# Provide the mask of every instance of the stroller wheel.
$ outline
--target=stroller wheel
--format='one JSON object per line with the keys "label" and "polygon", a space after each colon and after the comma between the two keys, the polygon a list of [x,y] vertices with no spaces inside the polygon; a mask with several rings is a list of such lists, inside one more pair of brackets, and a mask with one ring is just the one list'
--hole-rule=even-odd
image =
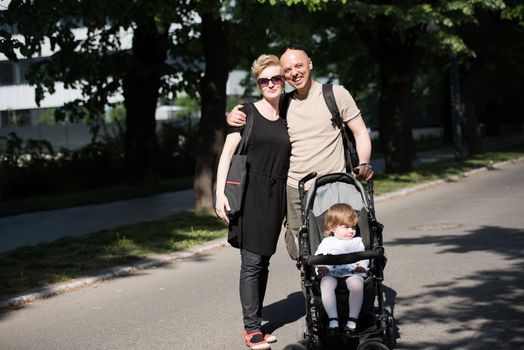
{"label": "stroller wheel", "polygon": [[306,350],[308,349],[307,346],[300,343],[292,343],[294,344],[289,344],[284,347],[283,350]]}
{"label": "stroller wheel", "polygon": [[286,345],[283,350],[308,350],[312,349],[312,348],[309,343],[306,339],[302,339],[295,343]]}
{"label": "stroller wheel", "polygon": [[380,340],[376,339],[371,339],[362,343],[358,346],[357,350],[389,350],[389,348],[383,343]]}

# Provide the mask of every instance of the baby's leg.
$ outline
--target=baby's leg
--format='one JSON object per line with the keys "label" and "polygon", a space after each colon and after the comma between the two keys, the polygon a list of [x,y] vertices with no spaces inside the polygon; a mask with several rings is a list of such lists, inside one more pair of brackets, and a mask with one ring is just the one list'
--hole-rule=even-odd
{"label": "baby's leg", "polygon": [[[327,314],[330,319],[334,318],[338,318],[336,300],[335,289],[337,285],[337,279],[331,276],[325,276],[321,278],[320,285],[322,302]],[[330,321],[330,327],[338,327],[338,321]]]}
{"label": "baby's leg", "polygon": [[[363,290],[364,284],[364,280],[362,276],[354,275],[346,279],[346,284],[349,291],[349,317],[354,319],[358,319],[362,306],[364,294]],[[348,327],[353,328],[357,327],[355,321],[348,321]]]}

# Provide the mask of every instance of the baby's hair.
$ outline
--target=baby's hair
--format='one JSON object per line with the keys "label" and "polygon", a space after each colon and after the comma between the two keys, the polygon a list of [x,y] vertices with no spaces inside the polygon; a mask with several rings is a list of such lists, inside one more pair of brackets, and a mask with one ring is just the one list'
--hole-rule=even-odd
{"label": "baby's hair", "polygon": [[358,219],[356,211],[349,205],[344,203],[338,203],[331,206],[328,210],[325,219],[325,229],[326,235],[332,235],[337,226],[342,225],[346,225],[349,227],[354,227],[357,225]]}
{"label": "baby's hair", "polygon": [[276,55],[270,54],[261,54],[253,63],[251,69],[252,72],[255,77],[258,77],[262,71],[266,68],[270,66],[279,66],[280,68],[280,63],[279,59]]}

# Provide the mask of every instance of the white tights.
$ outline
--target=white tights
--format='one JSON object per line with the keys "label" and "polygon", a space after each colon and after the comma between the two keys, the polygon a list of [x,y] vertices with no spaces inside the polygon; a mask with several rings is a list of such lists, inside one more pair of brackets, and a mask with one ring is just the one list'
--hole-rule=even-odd
{"label": "white tights", "polygon": [[[349,291],[349,317],[357,319],[361,310],[363,299],[363,292],[364,280],[362,276],[354,275],[346,279],[346,284]],[[338,318],[335,290],[337,283],[337,279],[331,276],[324,276],[321,280],[320,285],[322,302],[327,314],[329,318]]]}

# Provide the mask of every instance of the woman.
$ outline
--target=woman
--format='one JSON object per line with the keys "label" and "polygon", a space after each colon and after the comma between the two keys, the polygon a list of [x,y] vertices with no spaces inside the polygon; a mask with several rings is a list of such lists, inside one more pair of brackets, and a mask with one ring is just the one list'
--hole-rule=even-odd
{"label": "woman", "polygon": [[246,344],[252,349],[268,349],[270,342],[276,341],[276,337],[269,334],[263,334],[261,330],[261,313],[268,277],[268,267],[271,256],[275,253],[277,242],[285,212],[285,189],[287,172],[289,167],[290,144],[285,121],[279,117],[279,102],[285,83],[280,67],[279,60],[276,56],[263,54],[253,62],[252,71],[257,80],[257,84],[262,94],[262,99],[254,103],[243,105],[248,118],[253,118],[252,130],[247,147],[247,166],[248,170],[243,208],[241,215],[230,220],[227,215],[229,204],[224,192],[226,178],[232,156],[241,140],[242,128],[230,128],[220,159],[217,174],[216,201],[216,212],[219,217],[229,224],[230,235],[236,235],[241,257],[240,286],[240,298],[242,307],[244,328],[243,334]]}

